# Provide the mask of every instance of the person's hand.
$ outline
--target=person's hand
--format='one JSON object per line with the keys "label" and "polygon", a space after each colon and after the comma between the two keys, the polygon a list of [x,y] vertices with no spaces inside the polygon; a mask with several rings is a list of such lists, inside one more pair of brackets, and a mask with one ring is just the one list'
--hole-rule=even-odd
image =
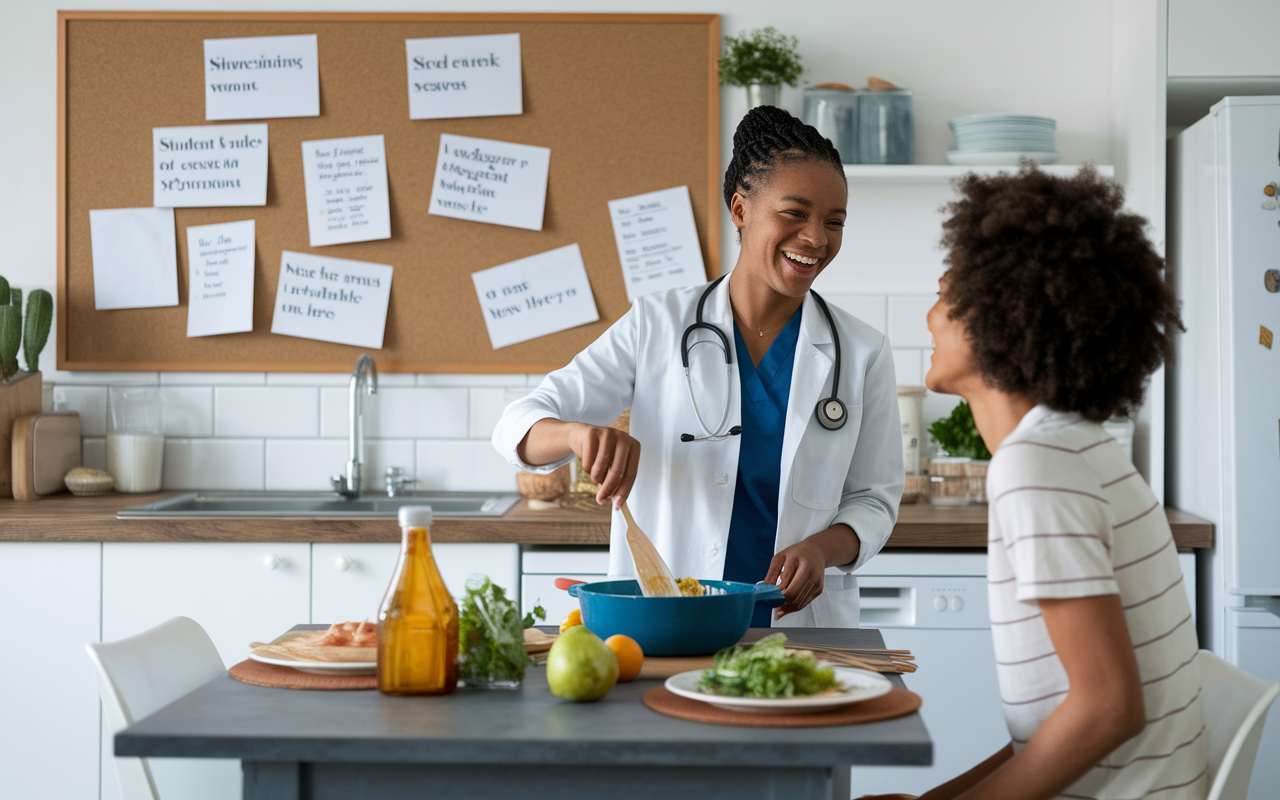
{"label": "person's hand", "polygon": [[764,583],[778,586],[787,602],[775,610],[774,617],[776,619],[803,609],[823,592],[826,555],[819,543],[811,537],[786,548],[775,555],[770,564]]}
{"label": "person's hand", "polygon": [[599,487],[597,502],[603,504],[612,497],[617,505],[627,498],[636,477],[641,448],[640,443],[628,434],[617,429],[576,423],[570,431],[568,442],[573,452],[581,459],[585,470]]}

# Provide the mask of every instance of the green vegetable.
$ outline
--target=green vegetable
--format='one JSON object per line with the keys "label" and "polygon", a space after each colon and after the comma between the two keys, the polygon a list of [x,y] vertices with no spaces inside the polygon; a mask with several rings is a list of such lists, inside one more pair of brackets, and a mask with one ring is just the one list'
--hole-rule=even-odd
{"label": "green vegetable", "polygon": [[804,70],[798,50],[798,40],[793,36],[786,36],[771,26],[744,33],[737,37],[724,36],[724,54],[719,60],[720,83],[735,86],[746,86],[750,84],[786,84],[795,87]]}
{"label": "green vegetable", "polygon": [[775,633],[751,645],[737,645],[720,651],[715,655],[713,669],[705,670],[697,686],[698,690],[706,693],[740,697],[771,698],[803,697],[818,694],[838,686],[832,667],[820,667],[811,652],[799,650],[786,650],[786,634]]}
{"label": "green vegetable", "polygon": [[968,457],[978,460],[990,460],[991,454],[976,427],[969,404],[963,400],[955,408],[949,417],[935,421],[929,428],[929,433],[949,455],[959,457]]}
{"label": "green vegetable", "polygon": [[487,576],[475,574],[466,581],[467,596],[462,600],[459,615],[459,639],[458,678],[473,685],[499,683],[517,683],[523,679],[526,668],[532,662],[524,648],[523,630],[535,624],[533,618],[546,619],[545,611],[540,605],[522,618],[515,602],[507,598],[503,589],[491,582]]}

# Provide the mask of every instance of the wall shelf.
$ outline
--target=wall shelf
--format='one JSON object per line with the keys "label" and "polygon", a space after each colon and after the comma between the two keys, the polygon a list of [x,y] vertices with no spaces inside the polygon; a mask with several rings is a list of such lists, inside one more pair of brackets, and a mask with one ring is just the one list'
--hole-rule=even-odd
{"label": "wall shelf", "polygon": [[[992,175],[1002,172],[1013,172],[1017,167],[1003,166],[988,166],[972,167],[966,166],[913,164],[909,165],[844,165],[845,174],[851,184],[944,184],[973,171],[982,175]],[[1076,174],[1082,165],[1055,165],[1040,166],[1047,174],[1065,177]],[[1104,177],[1114,177],[1114,165],[1097,165],[1098,173]]]}

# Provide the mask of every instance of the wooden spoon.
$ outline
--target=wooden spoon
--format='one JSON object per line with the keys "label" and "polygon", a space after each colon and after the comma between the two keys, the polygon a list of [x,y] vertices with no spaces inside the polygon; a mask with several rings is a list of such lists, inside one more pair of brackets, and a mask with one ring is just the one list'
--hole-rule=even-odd
{"label": "wooden spoon", "polygon": [[639,584],[644,597],[680,597],[681,595],[670,570],[645,533],[639,528],[631,514],[625,500],[620,507],[628,526],[626,539],[636,567]]}

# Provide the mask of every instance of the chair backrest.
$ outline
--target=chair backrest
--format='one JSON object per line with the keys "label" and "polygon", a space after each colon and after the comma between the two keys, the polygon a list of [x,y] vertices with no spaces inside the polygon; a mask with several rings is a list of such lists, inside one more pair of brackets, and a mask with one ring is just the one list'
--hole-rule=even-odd
{"label": "chair backrest", "polygon": [[[110,643],[89,643],[86,648],[98,674],[100,694],[107,723],[112,734],[160,709],[224,672],[224,665],[208,635],[198,623],[186,617],[175,617],[145,632]],[[154,781],[145,759],[116,757],[114,761],[123,800],[159,800]]]}
{"label": "chair backrest", "polygon": [[1211,785],[1208,800],[1245,800],[1268,709],[1280,692],[1280,683],[1261,680],[1226,662],[1209,651],[1201,650],[1199,655]]}

